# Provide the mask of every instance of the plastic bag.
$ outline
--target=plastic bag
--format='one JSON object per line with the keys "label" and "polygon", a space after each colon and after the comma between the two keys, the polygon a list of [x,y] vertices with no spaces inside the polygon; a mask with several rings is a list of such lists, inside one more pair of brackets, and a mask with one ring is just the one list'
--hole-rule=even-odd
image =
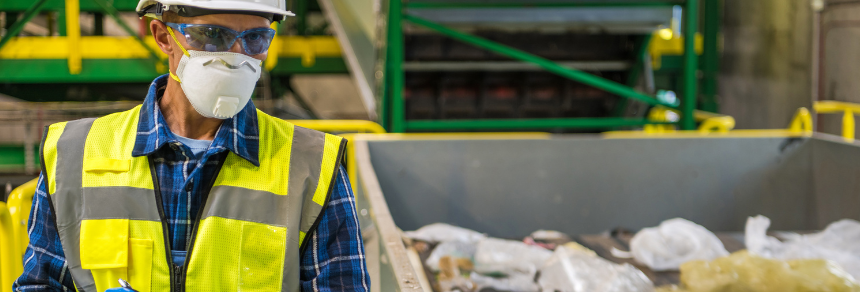
{"label": "plastic bag", "polygon": [[460,241],[446,241],[436,246],[427,259],[425,263],[430,270],[434,272],[439,272],[439,261],[442,257],[449,256],[455,258],[459,258],[472,260],[476,251],[476,243]]}
{"label": "plastic bag", "polygon": [[748,219],[745,232],[745,243],[750,253],[767,258],[784,260],[799,259],[823,259],[835,262],[856,279],[860,279],[860,241],[860,222],[848,219],[838,221],[831,224],[822,232],[813,234],[792,236],[787,242],[782,242],[775,238],[765,235],[770,224],[770,220],[766,217],[760,215]]}
{"label": "plastic bag", "polygon": [[505,240],[494,238],[487,238],[478,242],[476,252],[474,257],[475,261],[475,271],[487,275],[499,275],[510,276],[518,274],[525,275],[534,276],[537,270],[552,254],[552,252],[541,247],[527,245],[518,241]]}
{"label": "plastic bag", "polygon": [[647,292],[654,291],[653,283],[638,269],[626,263],[621,265],[610,262],[585,251],[569,248],[565,246],[559,246],[551,257],[540,270],[540,277],[538,281],[543,291],[586,292]]}
{"label": "plastic bag", "polygon": [[720,240],[711,232],[702,226],[681,218],[677,218],[663,221],[659,226],[643,229],[636,234],[630,242],[631,254],[636,261],[647,266],[655,271],[677,270],[682,263],[694,260],[712,260],[729,254]]}
{"label": "plastic bag", "polygon": [[443,223],[436,223],[424,226],[417,230],[405,232],[406,236],[413,239],[434,243],[450,241],[476,242],[487,237],[483,234],[472,230]]}
{"label": "plastic bag", "polygon": [[476,284],[476,291],[480,291],[485,288],[490,288],[497,291],[535,292],[540,291],[540,287],[535,283],[533,277],[526,275],[517,275],[501,278],[487,277],[473,271],[470,276],[470,280]]}
{"label": "plastic bag", "polygon": [[703,261],[694,261],[683,264],[680,269],[681,273],[681,287],[662,287],[657,291],[720,292],[727,291],[760,292],[860,292],[860,286],[843,270],[831,262],[823,260],[797,260],[785,261],[769,259],[753,255],[746,251],[739,251],[727,257],[722,257],[711,262]]}

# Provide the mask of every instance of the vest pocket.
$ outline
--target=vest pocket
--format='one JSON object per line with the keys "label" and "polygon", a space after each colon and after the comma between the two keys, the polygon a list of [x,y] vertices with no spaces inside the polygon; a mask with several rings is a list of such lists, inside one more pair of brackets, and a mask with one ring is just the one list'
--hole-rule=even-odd
{"label": "vest pocket", "polygon": [[129,219],[101,219],[97,220],[82,220],[80,232],[80,250],[81,268],[91,270],[97,291],[101,292],[110,288],[119,287],[118,278],[128,279],[127,274],[129,255],[128,251],[129,247],[128,229]]}
{"label": "vest pocket", "polygon": [[151,292],[151,282],[153,251],[153,239],[142,239],[130,238],[129,243],[130,256],[128,270],[127,272],[128,276],[127,280],[134,290],[141,292]]}
{"label": "vest pocket", "polygon": [[242,229],[241,250],[239,262],[238,290],[243,292],[254,291],[280,291],[283,278],[283,272],[286,243],[286,228],[256,223],[245,223]]}

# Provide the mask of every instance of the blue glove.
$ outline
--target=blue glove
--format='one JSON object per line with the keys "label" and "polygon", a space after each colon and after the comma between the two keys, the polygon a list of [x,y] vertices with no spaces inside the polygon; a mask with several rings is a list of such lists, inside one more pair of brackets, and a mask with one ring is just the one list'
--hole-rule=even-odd
{"label": "blue glove", "polygon": [[105,290],[105,292],[137,292],[136,290],[132,289],[132,287],[125,280],[121,279],[117,280],[121,286],[122,287],[113,288]]}
{"label": "blue glove", "polygon": [[113,288],[105,290],[105,292],[136,292],[135,290],[127,288],[119,287],[117,288]]}

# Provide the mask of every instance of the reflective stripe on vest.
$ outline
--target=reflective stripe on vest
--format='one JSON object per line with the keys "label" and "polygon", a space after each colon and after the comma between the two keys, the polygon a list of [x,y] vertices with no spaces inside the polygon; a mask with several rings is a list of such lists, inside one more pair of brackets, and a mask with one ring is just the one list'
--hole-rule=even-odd
{"label": "reflective stripe on vest", "polygon": [[172,287],[178,280],[168,259],[170,247],[166,240],[167,226],[163,219],[160,199],[148,157],[131,157],[140,111],[139,106],[132,110],[95,119],[78,120],[49,126],[42,146],[43,166],[53,207],[57,215],[57,224],[69,268],[78,291],[99,291],[118,286],[117,278],[128,280],[134,289],[141,292],[178,290],[199,291],[299,291],[300,249],[308,244],[305,235],[313,229],[328,200],[346,141],[339,137],[295,126],[258,111],[260,162],[259,168],[232,153],[228,154],[202,209],[185,266],[184,287]]}

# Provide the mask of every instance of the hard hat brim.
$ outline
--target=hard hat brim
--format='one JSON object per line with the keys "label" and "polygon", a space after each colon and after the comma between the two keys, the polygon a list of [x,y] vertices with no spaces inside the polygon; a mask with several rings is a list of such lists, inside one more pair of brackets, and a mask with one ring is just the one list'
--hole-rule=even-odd
{"label": "hard hat brim", "polygon": [[289,16],[295,16],[295,14],[290,11],[273,7],[268,5],[244,1],[199,1],[177,0],[161,0],[157,1],[139,1],[136,11],[140,11],[150,5],[158,3],[166,5],[178,5],[195,7],[213,10],[234,11],[244,11],[270,13],[286,17]]}

